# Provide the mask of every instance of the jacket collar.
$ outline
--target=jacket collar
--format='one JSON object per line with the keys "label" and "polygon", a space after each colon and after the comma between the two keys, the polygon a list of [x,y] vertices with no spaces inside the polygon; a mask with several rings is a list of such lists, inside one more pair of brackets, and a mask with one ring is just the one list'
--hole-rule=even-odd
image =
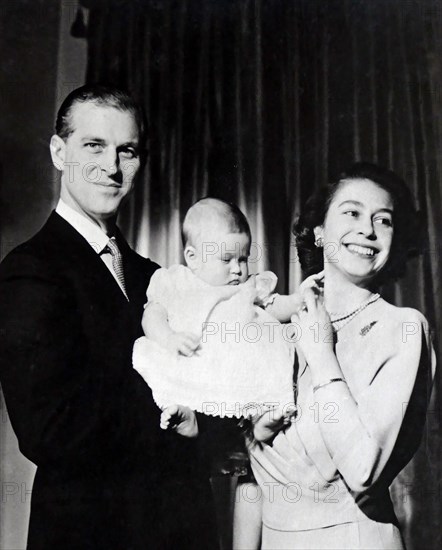
{"label": "jacket collar", "polygon": [[[128,303],[118,284],[100,257],[99,254],[91,245],[69,222],[53,211],[48,220],[47,227],[54,236],[54,240],[59,248],[58,253],[66,256],[68,264],[68,269],[72,268],[78,270],[78,265],[81,265],[81,272],[86,273],[90,284],[96,284],[100,292],[112,296],[118,297],[122,304],[128,305]],[[117,228],[116,238],[122,254],[127,293],[130,301],[132,292],[133,279],[135,276],[133,268],[135,254],[130,248],[119,230]]]}

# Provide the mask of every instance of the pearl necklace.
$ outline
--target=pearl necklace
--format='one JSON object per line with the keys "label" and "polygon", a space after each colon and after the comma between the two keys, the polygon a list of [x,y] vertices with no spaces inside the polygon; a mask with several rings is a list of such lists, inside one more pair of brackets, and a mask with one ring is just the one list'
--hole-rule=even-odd
{"label": "pearl necklace", "polygon": [[[334,332],[338,332],[340,330],[357,316],[361,312],[371,304],[375,302],[380,298],[380,294],[378,292],[363,302],[354,310],[350,312],[331,319],[331,323],[333,327]],[[332,316],[332,314],[329,315]]]}

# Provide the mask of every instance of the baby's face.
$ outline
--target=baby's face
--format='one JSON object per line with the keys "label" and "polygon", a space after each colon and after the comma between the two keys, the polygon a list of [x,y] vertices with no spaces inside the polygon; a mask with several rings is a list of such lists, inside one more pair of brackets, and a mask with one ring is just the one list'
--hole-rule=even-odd
{"label": "baby's face", "polygon": [[220,233],[220,234],[208,236],[207,240],[199,244],[196,253],[196,259],[195,263],[191,268],[195,275],[212,286],[237,285],[246,281],[248,277],[248,260],[251,244],[248,235],[241,233]]}

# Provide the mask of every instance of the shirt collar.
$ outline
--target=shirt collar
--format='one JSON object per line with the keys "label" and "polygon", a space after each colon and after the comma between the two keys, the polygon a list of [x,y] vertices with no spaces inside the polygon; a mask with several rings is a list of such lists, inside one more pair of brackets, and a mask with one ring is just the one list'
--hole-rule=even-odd
{"label": "shirt collar", "polygon": [[97,254],[101,254],[103,250],[107,245],[110,237],[99,227],[90,220],[75,210],[61,199],[60,198],[55,210],[57,214],[67,221],[70,225],[84,237]]}

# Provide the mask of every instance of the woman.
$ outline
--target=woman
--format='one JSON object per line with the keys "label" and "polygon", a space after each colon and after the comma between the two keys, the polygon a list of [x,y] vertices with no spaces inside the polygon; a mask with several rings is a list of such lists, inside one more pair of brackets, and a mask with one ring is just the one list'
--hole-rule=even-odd
{"label": "woman", "polygon": [[415,453],[421,437],[434,369],[434,358],[425,318],[415,309],[395,307],[383,300],[378,293],[380,284],[396,278],[403,272],[406,259],[417,240],[417,217],[410,194],[402,180],[393,173],[370,164],[359,163],[341,180],[323,190],[309,201],[294,230],[302,268],[307,275],[324,269],[323,294],[308,288],[304,293],[305,305],[291,320],[298,325],[297,364],[298,415],[290,427],[275,436],[271,428],[276,422],[263,417],[255,427],[255,436],[260,442],[251,451],[252,466],[262,491],[264,503],[262,549],[399,549],[403,547],[388,489],[394,478]]}

